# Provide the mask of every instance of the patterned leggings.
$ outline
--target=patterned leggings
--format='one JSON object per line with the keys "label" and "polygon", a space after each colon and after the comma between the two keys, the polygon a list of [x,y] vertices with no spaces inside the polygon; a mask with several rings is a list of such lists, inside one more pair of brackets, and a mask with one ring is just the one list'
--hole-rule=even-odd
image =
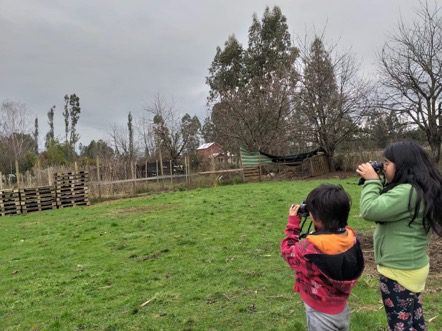
{"label": "patterned leggings", "polygon": [[380,280],[380,287],[384,306],[387,316],[388,323],[390,331],[426,331],[422,305],[422,297],[421,293],[414,293],[408,290],[395,281],[381,275]]}

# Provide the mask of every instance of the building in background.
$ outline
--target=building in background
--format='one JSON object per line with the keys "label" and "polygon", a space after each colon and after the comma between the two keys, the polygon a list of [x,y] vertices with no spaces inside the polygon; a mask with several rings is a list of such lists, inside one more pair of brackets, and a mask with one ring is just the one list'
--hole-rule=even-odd
{"label": "building in background", "polygon": [[224,150],[220,144],[213,142],[209,143],[205,143],[197,148],[197,154],[200,161],[201,167],[204,169],[210,169],[214,170],[217,169],[234,168],[239,166],[239,158],[235,155],[230,152]]}
{"label": "building in background", "polygon": [[211,159],[215,159],[219,156],[223,154],[223,149],[221,145],[217,143],[213,142],[209,143],[207,143],[203,144],[197,148],[197,153],[200,159],[203,161]]}

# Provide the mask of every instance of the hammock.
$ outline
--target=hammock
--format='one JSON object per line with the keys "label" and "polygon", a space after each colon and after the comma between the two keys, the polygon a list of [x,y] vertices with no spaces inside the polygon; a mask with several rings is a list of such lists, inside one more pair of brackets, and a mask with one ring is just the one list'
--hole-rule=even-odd
{"label": "hammock", "polygon": [[308,158],[318,154],[323,151],[322,147],[308,152],[291,155],[283,156],[277,156],[266,153],[262,151],[256,152],[249,152],[246,148],[241,146],[240,149],[241,160],[243,167],[255,167],[262,164],[281,163],[288,165],[298,165],[304,160]]}
{"label": "hammock", "polygon": [[269,158],[275,163],[297,163],[302,162],[302,161],[315,155],[317,155],[321,152],[323,152],[323,148],[317,148],[317,149],[307,152],[292,155],[282,156],[276,156],[260,151],[261,154]]}

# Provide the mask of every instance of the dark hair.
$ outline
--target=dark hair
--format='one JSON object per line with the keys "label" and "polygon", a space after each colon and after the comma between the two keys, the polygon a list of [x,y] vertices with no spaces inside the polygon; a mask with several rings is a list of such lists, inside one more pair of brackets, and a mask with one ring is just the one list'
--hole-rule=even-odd
{"label": "dark hair", "polygon": [[395,164],[395,174],[393,179],[382,191],[386,192],[400,184],[408,183],[412,185],[416,192],[416,202],[415,207],[411,206],[411,202],[413,194],[413,189],[409,194],[409,209],[413,214],[410,224],[415,220],[423,203],[424,207],[423,212],[423,226],[428,233],[432,228],[438,235],[442,235],[442,177],[439,171],[431,161],[429,156],[422,147],[412,140],[407,140],[390,144],[384,151],[384,157]]}
{"label": "dark hair", "polygon": [[321,222],[325,230],[335,230],[346,226],[350,209],[351,203],[350,197],[340,185],[323,184],[310,192],[307,197],[306,202],[308,209],[316,220],[318,218]]}

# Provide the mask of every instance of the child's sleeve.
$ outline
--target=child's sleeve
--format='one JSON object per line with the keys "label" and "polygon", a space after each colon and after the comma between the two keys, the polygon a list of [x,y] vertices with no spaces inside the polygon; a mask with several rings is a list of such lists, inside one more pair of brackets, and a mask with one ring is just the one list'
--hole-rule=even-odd
{"label": "child's sleeve", "polygon": [[296,255],[295,251],[296,249],[296,245],[299,241],[300,229],[300,218],[297,214],[296,216],[288,216],[288,222],[285,229],[285,238],[281,241],[280,248],[282,257],[286,260],[289,265],[293,268],[295,267],[295,261]]}
{"label": "child's sleeve", "polygon": [[381,194],[382,187],[379,181],[366,181],[363,187],[361,195],[360,206],[361,216],[367,220],[379,222],[393,222],[402,220],[410,217],[409,205],[410,195],[412,188],[410,184],[402,184],[385,193]]}

